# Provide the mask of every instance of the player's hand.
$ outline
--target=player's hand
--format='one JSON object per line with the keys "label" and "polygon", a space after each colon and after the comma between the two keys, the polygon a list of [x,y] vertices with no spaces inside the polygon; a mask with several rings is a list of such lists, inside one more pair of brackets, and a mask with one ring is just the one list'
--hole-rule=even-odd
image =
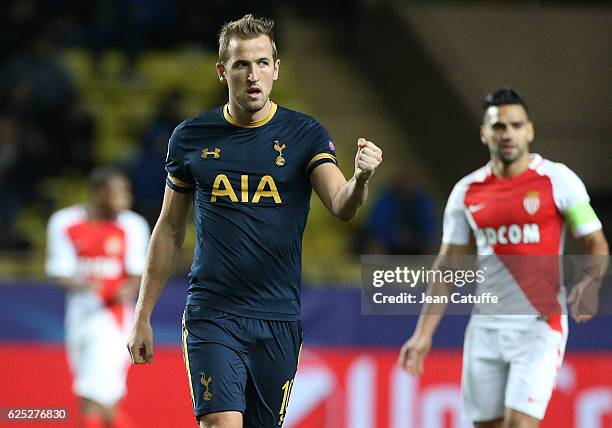
{"label": "player's hand", "polygon": [[153,361],[153,331],[150,322],[137,321],[132,328],[130,336],[127,345],[128,350],[133,363],[136,364],[151,364]]}
{"label": "player's hand", "polygon": [[407,340],[401,348],[398,361],[400,366],[411,375],[416,376],[423,374],[424,370],[424,360],[431,347],[432,343],[431,337],[423,335],[418,335],[414,334],[411,338]]}
{"label": "player's hand", "polygon": [[597,312],[598,306],[598,296],[599,286],[597,281],[589,277],[585,277],[573,287],[567,299],[567,302],[570,308],[570,314],[577,323],[585,322],[591,320]]}
{"label": "player's hand", "polygon": [[359,138],[357,142],[357,153],[355,159],[355,178],[358,182],[365,183],[375,171],[382,161],[382,150],[374,144],[374,143],[363,138]]}

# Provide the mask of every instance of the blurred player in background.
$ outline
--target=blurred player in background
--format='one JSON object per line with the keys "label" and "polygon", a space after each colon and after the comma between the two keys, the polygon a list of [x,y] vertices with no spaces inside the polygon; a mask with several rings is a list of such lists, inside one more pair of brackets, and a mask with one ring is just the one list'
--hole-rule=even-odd
{"label": "blurred player in background", "polygon": [[276,105],[269,98],[279,67],[271,21],[247,15],[222,27],[219,43],[218,77],[228,88],[229,100],[227,104],[185,121],[176,128],[170,140],[166,168],[168,175],[162,211],[154,230],[136,310],[135,322],[128,346],[135,364],[149,363],[153,360],[151,316],[154,306],[173,268],[174,259],[184,239],[187,212],[194,205],[197,239],[183,324],[183,348],[195,415],[202,427],[272,427],[281,426],[285,416],[302,341],[300,314],[301,246],[313,187],[329,211],[339,219],[350,220],[366,198],[369,178],[383,159],[381,150],[365,138],[358,139],[354,175],[348,182],[337,166],[334,145],[326,129],[311,117]]}
{"label": "blurred player in background", "polygon": [[69,363],[74,376],[73,391],[81,400],[82,428],[107,427],[120,428],[130,426],[126,416],[121,413],[117,405],[126,392],[126,379],[129,361],[125,346],[133,316],[133,305],[138,288],[139,279],[144,269],[146,250],[149,238],[149,228],[143,217],[129,210],[132,200],[130,184],[124,173],[112,168],[103,167],[93,170],[89,177],[90,197],[88,203],[65,208],[53,214],[49,221],[46,269],[48,275],[67,291],[65,333]]}
{"label": "blurred player in background", "polygon": [[[475,239],[478,255],[492,255],[497,262],[494,275],[487,279],[486,290],[512,304],[513,308],[491,310],[491,306],[476,304],[466,332],[463,354],[462,392],[465,416],[477,427],[537,427],[544,416],[563,356],[567,335],[567,315],[563,315],[565,304],[565,289],[560,286],[558,255],[563,252],[564,224],[568,224],[588,256],[604,256],[608,254],[608,245],[601,229],[601,224],[590,205],[586,190],[580,179],[565,165],[552,162],[528,151],[534,136],[534,129],[524,101],[513,89],[501,89],[485,98],[481,140],[489,148],[491,160],[488,164],[459,181],[451,192],[445,211],[440,259],[446,255],[445,261],[471,252],[471,238]],[[423,374],[423,362],[431,346],[433,335],[444,313],[445,304],[424,305],[414,335],[402,346],[399,363],[412,375]],[[598,285],[587,274],[573,289],[568,299],[574,319],[578,322],[590,320],[596,311]],[[434,285],[430,292],[436,293],[443,289]],[[554,256],[546,259],[536,256]]]}

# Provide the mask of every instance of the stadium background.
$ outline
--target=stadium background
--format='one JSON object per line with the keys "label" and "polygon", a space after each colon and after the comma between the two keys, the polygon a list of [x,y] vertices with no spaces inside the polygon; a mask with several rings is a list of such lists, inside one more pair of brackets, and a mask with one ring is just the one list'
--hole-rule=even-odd
{"label": "stadium background", "polygon": [[[0,407],[68,407],[75,416],[76,407],[62,345],[63,293],[43,278],[45,223],[51,211],[87,198],[83,177],[95,163],[120,162],[133,176],[137,208],[153,222],[163,189],[163,159],[168,130],[181,118],[223,103],[225,94],[214,73],[216,34],[220,24],[248,12],[275,17],[282,67],[272,98],[282,105],[312,114],[328,127],[335,141],[342,170],[351,175],[355,139],[363,134],[385,148],[385,163],[372,185],[369,203],[355,221],[347,224],[331,219],[315,196],[304,242],[304,303],[305,349],[290,403],[288,427],[460,427],[458,388],[464,318],[455,316],[444,319],[423,377],[415,380],[400,373],[395,363],[398,348],[412,331],[415,318],[360,316],[359,311],[359,253],[398,250],[379,238],[377,198],[409,183],[424,196],[411,200],[410,213],[430,203],[428,234],[410,248],[432,253],[439,235],[440,213],[453,182],[485,161],[488,153],[478,140],[481,95],[500,86],[512,85],[525,95],[538,133],[533,151],[571,166],[584,180],[610,239],[612,207],[610,98],[612,8],[605,2],[511,1],[333,1],[249,2],[248,7],[229,1],[100,0],[78,6],[66,1],[15,0],[2,3],[2,66],[0,70],[0,364]],[[138,427],[193,426],[179,343],[179,326],[193,241],[187,241],[176,276],[169,284],[154,315],[156,358],[154,366],[132,368],[125,407]],[[612,316],[601,316],[585,326],[572,325],[566,358],[544,427],[612,427]]]}

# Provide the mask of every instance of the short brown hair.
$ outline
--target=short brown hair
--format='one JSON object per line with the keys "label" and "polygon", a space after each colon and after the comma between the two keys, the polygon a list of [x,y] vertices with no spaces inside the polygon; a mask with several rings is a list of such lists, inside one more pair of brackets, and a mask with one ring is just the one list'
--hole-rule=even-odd
{"label": "short brown hair", "polygon": [[113,178],[118,177],[122,178],[128,181],[130,181],[127,174],[123,169],[116,165],[102,165],[94,168],[89,174],[88,179],[88,183],[90,190],[96,190],[109,185],[109,184]]}
{"label": "short brown hair", "polygon": [[270,40],[273,51],[273,60],[276,61],[277,57],[277,51],[274,38],[273,28],[275,24],[273,20],[265,18],[256,18],[251,14],[247,14],[238,20],[229,22],[224,24],[219,34],[219,62],[223,64],[228,60],[228,49],[229,43],[232,38],[237,38],[243,40],[247,40],[255,38],[265,34]]}

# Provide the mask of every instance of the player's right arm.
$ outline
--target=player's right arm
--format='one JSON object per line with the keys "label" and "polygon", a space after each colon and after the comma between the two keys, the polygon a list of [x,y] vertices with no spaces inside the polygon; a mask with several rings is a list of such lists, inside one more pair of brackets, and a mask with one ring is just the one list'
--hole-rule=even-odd
{"label": "player's right arm", "polygon": [[176,257],[185,237],[187,215],[192,204],[192,194],[178,192],[166,187],[160,216],[154,228],[148,250],[147,259],[136,306],[134,323],[127,346],[133,362],[137,364],[151,363],[153,359],[153,334],[151,324],[151,315],[158,299],[168,279],[173,271]]}
{"label": "player's right arm", "polygon": [[[432,269],[460,267],[464,261],[463,256],[473,253],[471,242],[471,229],[467,219],[464,201],[467,188],[465,180],[461,180],[453,189],[449,197],[444,214],[442,244],[437,258]],[[431,347],[433,336],[446,310],[447,303],[426,303],[422,307],[414,334],[400,348],[399,363],[402,368],[412,375],[422,375],[424,360]],[[450,295],[451,291],[447,285],[434,283],[428,286],[427,294],[432,296],[441,295]]]}
{"label": "player's right arm", "polygon": [[45,268],[47,275],[52,278],[55,283],[67,291],[71,292],[88,289],[95,289],[98,285],[91,281],[86,280],[83,276],[78,274],[78,257],[74,246],[67,232],[68,226],[74,221],[74,217],[69,210],[61,210],[52,215],[47,226],[47,242]]}
{"label": "player's right arm", "polygon": [[[433,336],[446,310],[447,303],[425,303],[422,308],[414,333],[401,347],[399,358],[399,365],[411,375],[421,375],[424,370],[424,360],[431,347]],[[471,247],[467,245],[458,245],[442,243],[438,257],[432,268],[433,270],[440,269],[441,265],[446,266],[459,266],[462,262],[461,257],[471,253]],[[442,284],[432,283],[428,288],[427,295],[432,296],[449,296],[451,291],[446,284]]]}

